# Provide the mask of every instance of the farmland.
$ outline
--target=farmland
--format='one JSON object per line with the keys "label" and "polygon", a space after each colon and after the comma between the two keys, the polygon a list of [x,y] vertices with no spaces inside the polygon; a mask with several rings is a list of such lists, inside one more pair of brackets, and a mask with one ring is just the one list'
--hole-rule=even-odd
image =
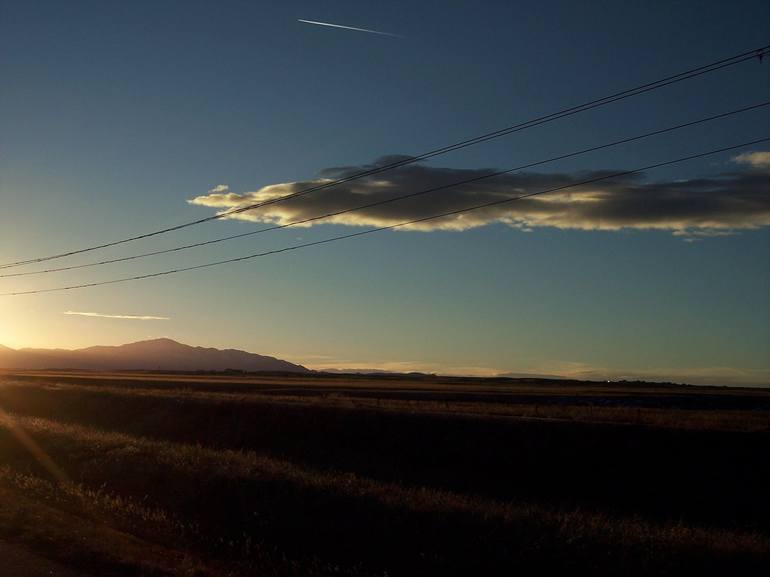
{"label": "farmland", "polygon": [[770,560],[770,392],[762,390],[610,383],[413,376],[162,374],[28,371],[0,373],[0,540],[84,575],[507,575],[511,574],[682,575],[762,574]]}

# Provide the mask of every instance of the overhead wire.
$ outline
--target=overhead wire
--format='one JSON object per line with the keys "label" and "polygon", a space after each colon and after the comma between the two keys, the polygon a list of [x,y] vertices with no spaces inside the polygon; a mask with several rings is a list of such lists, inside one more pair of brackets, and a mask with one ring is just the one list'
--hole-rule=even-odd
{"label": "overhead wire", "polygon": [[0,293],[0,297],[28,295],[75,290],[148,279],[245,261],[270,255],[279,254],[310,247],[321,245],[412,225],[437,219],[509,203],[528,198],[631,175],[662,167],[759,144],[770,141],[770,136],[710,150],[629,170],[613,173],[514,197],[494,201],[411,220],[311,242],[304,243],[258,253],[191,266],[120,278],[66,286]]}
{"label": "overhead wire", "polygon": [[506,169],[492,172],[467,179],[353,207],[348,208],[261,229],[180,246],[171,248],[76,265],[33,271],[0,274],[0,278],[9,278],[31,276],[82,269],[119,263],[191,249],[305,224],[396,202],[493,178],[518,171],[574,157],[667,133],[770,106],[770,101],[765,101],[760,103],[699,119],[595,146]]}
{"label": "overhead wire", "polygon": [[210,216],[173,226],[113,241],[55,254],[0,264],[0,269],[10,268],[54,260],[149,238],[245,212],[336,186],[340,184],[431,158],[550,122],[680,82],[754,59],[761,60],[764,55],[770,53],[770,45],[766,45],[635,87],[618,92],[552,113],[490,132],[420,154],[351,174],[341,178],[300,190],[288,195],[242,206]]}

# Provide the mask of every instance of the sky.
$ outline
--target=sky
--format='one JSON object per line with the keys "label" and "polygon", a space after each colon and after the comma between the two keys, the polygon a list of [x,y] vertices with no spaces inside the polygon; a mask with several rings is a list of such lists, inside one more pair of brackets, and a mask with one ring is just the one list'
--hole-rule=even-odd
{"label": "sky", "polygon": [[[0,263],[28,259],[124,238],[205,217],[247,202],[264,200],[524,121],[770,43],[767,1],[497,2],[195,2],[2,1],[0,17]],[[0,344],[13,347],[80,347],[168,337],[193,345],[239,348],[321,368],[364,367],[478,375],[535,373],[597,378],[646,378],[719,384],[770,384],[770,199],[770,142],[576,189],[415,226],[177,275],[72,291],[0,298]],[[502,138],[264,209],[108,249],[12,270],[18,272],[115,258],[247,232],[524,164],[770,100],[770,58],[743,64]],[[0,278],[0,293],[58,287],[190,266],[322,239],[630,169],[770,135],[770,107],[621,146],[535,167],[497,179],[318,222],[132,262],[20,278]],[[371,32],[316,25],[302,20],[360,28]]]}

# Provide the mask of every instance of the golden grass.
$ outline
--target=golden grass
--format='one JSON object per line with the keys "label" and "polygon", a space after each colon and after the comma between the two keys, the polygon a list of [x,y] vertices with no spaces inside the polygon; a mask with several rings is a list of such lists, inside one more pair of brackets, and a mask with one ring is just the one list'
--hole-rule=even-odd
{"label": "golden grass", "polygon": [[[5,379],[0,384],[0,404],[17,413],[0,413],[0,536],[12,535],[17,526],[19,539],[98,574],[126,574],[241,576],[250,575],[402,575],[531,574],[672,575],[762,574],[770,559],[770,536],[765,522],[747,509],[736,516],[717,506],[713,515],[698,515],[699,501],[679,489],[662,502],[674,506],[670,515],[644,510],[662,499],[669,479],[654,487],[635,454],[652,466],[669,446],[668,464],[686,473],[679,456],[695,451],[694,469],[718,447],[717,467],[731,463],[738,442],[748,463],[770,429],[769,411],[596,406],[562,403],[566,388],[552,387],[546,396],[561,402],[534,404],[520,391],[479,390],[451,383],[399,383],[401,392],[419,391],[423,398],[385,397],[394,390],[381,381],[364,379],[349,387],[309,386],[299,378],[288,386],[282,379],[219,390],[219,379],[123,378],[116,382],[100,377]],[[612,447],[601,473],[584,475],[563,442],[572,448]],[[33,442],[71,483],[47,478],[47,471],[18,441],[20,430]],[[535,491],[518,477],[547,481],[550,474],[562,475],[567,489],[574,474],[577,489],[565,490],[550,484],[547,492]],[[142,565],[142,543],[158,554],[176,560],[178,568],[155,561]],[[484,447],[479,474],[465,475],[463,460]],[[755,483],[746,482],[747,498],[728,502],[764,506]],[[613,402],[639,390],[604,390]],[[546,470],[545,475],[517,469],[521,461]],[[513,485],[487,483],[485,469]],[[419,448],[402,461],[400,453],[405,442]],[[702,478],[718,501],[719,481]],[[609,490],[609,498],[589,490],[594,481]],[[474,400],[446,396],[461,390],[476,393]],[[325,436],[307,439],[316,432],[332,437],[339,446],[324,445]],[[364,442],[345,447],[349,435],[360,435]],[[627,476],[633,471],[645,473],[644,483]],[[553,462],[554,454],[570,462],[569,468]],[[619,443],[605,443],[603,434],[619,437]],[[768,476],[757,454],[761,480]],[[669,391],[648,392],[665,400]],[[568,397],[582,401],[573,387]],[[457,475],[446,485],[442,475]],[[378,464],[397,468],[393,475]],[[413,457],[424,453],[424,465]],[[575,434],[585,441],[568,442]],[[627,485],[627,495],[615,488]]]}
{"label": "golden grass", "polygon": [[[613,546],[637,546],[656,549],[686,545],[694,549],[733,553],[770,554],[770,539],[758,533],[708,529],[678,524],[651,523],[638,517],[622,517],[577,510],[563,511],[533,503],[503,502],[424,487],[412,487],[378,481],[347,472],[330,472],[311,468],[247,451],[217,449],[153,440],[40,418],[8,415],[0,418],[0,427],[8,429],[10,425],[23,427],[51,451],[54,458],[75,455],[93,471],[112,471],[117,464],[128,469],[139,468],[146,474],[159,469],[180,480],[198,478],[213,483],[224,480],[240,482],[269,480],[328,493],[373,500],[388,508],[434,513],[467,515],[496,524],[523,523],[555,531],[565,540],[597,540]],[[182,523],[173,520],[161,509],[139,504],[133,499],[109,494],[104,488],[90,489],[82,485],[58,486],[57,492],[79,499],[100,511],[120,511],[121,516],[154,525],[163,524],[174,530],[181,530]],[[0,478],[13,479],[17,486],[51,491],[52,485],[24,476],[16,476],[7,467],[0,470]]]}
{"label": "golden grass", "polygon": [[0,473],[0,537],[12,542],[21,542],[42,556],[67,564],[95,575],[131,575],[181,577],[207,577],[222,574],[211,570],[193,555],[158,545],[117,529],[81,512],[73,515],[57,506],[61,498],[57,493],[62,492],[94,507],[90,499],[93,495],[90,490],[78,495],[77,489],[68,489],[51,484],[45,487],[45,481],[15,473],[4,467]]}

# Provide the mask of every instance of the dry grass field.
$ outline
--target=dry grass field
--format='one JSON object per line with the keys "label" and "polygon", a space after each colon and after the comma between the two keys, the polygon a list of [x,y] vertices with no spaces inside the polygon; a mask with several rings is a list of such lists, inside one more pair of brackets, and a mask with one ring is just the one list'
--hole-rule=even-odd
{"label": "dry grass field", "polygon": [[770,559],[770,393],[764,390],[553,381],[380,376],[184,375],[129,373],[26,372],[0,374],[0,540],[83,575],[276,575],[629,575],[765,575]]}

